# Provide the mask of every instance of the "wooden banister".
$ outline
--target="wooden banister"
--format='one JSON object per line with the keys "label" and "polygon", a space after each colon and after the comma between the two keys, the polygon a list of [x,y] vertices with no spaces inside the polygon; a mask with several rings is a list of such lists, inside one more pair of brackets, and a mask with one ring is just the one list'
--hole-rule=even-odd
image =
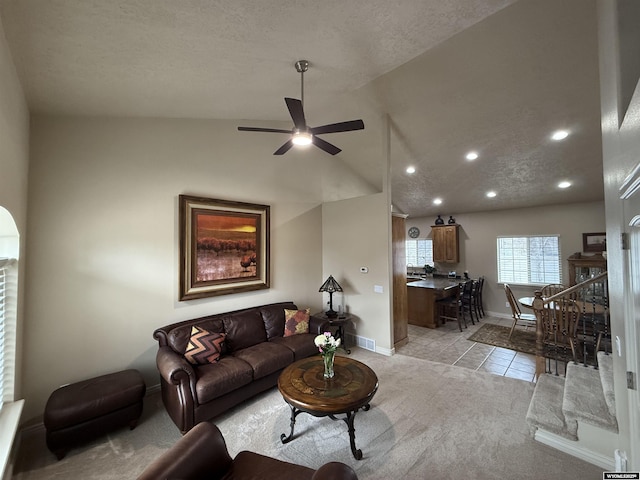
{"label": "wooden banister", "polygon": [[542,292],[539,290],[534,293],[535,297],[531,305],[536,316],[536,377],[545,372],[545,348],[544,344],[545,336],[543,321],[543,316],[546,312],[548,305],[554,302],[562,304],[566,302],[559,302],[560,299],[571,298],[575,298],[578,292],[595,283],[600,282],[608,276],[606,271],[597,275],[547,298],[542,298]]}

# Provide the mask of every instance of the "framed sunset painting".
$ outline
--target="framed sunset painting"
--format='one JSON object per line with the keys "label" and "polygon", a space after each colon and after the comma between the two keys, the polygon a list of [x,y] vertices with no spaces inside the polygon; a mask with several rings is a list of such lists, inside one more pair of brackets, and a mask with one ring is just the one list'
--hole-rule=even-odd
{"label": "framed sunset painting", "polygon": [[180,300],[186,300],[269,288],[269,206],[239,202],[180,195],[179,200],[180,246]]}

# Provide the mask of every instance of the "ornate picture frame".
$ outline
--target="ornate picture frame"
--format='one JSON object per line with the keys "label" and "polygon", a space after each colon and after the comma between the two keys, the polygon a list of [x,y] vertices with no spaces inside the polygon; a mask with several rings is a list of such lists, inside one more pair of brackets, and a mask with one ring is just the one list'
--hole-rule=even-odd
{"label": "ornate picture frame", "polygon": [[179,195],[180,267],[179,297],[180,301],[270,288],[269,261],[270,206],[184,195]]}
{"label": "ornate picture frame", "polygon": [[606,251],[606,232],[599,232],[595,233],[583,233],[583,252],[593,252],[597,253],[601,252]]}

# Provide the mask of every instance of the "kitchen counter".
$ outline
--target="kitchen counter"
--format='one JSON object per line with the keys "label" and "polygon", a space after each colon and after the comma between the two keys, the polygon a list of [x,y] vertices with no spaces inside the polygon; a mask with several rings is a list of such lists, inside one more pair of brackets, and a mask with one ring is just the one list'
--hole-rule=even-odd
{"label": "kitchen counter", "polygon": [[429,277],[421,280],[411,281],[407,283],[408,305],[408,323],[429,328],[437,328],[439,321],[436,305],[437,300],[455,295],[458,286],[462,279],[451,279],[447,277]]}
{"label": "kitchen counter", "polygon": [[459,285],[459,283],[465,281],[461,279],[451,279],[447,277],[428,277],[422,279],[408,282],[406,286],[411,287],[426,288],[440,290],[454,287]]}

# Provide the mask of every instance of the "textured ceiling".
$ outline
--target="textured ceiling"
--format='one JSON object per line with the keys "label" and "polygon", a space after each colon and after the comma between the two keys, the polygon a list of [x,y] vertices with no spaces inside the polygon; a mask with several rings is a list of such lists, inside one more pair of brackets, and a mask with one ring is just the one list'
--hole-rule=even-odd
{"label": "textured ceiling", "polygon": [[[400,3],[383,0],[316,1],[182,0],[0,0],[0,16],[31,110],[37,113],[223,119],[239,120],[242,124],[281,127],[290,121],[282,97],[299,97],[300,82],[292,64],[303,57],[312,63],[305,77],[305,109],[311,126],[363,117],[367,129],[326,138],[344,148],[338,158],[371,185],[381,185],[385,114],[391,123],[392,193],[394,207],[413,216],[443,214],[603,199],[595,0],[404,0]],[[547,139],[553,128],[569,128],[571,136],[560,145]],[[467,149],[477,149],[481,158],[470,164],[463,159]],[[561,178],[575,182],[572,188],[560,191],[554,187]],[[407,178],[404,167],[415,164],[417,173]],[[483,194],[493,188],[499,195],[490,201]],[[436,195],[444,199],[441,208],[430,204]],[[267,148],[277,148],[284,139],[274,138]]]}

